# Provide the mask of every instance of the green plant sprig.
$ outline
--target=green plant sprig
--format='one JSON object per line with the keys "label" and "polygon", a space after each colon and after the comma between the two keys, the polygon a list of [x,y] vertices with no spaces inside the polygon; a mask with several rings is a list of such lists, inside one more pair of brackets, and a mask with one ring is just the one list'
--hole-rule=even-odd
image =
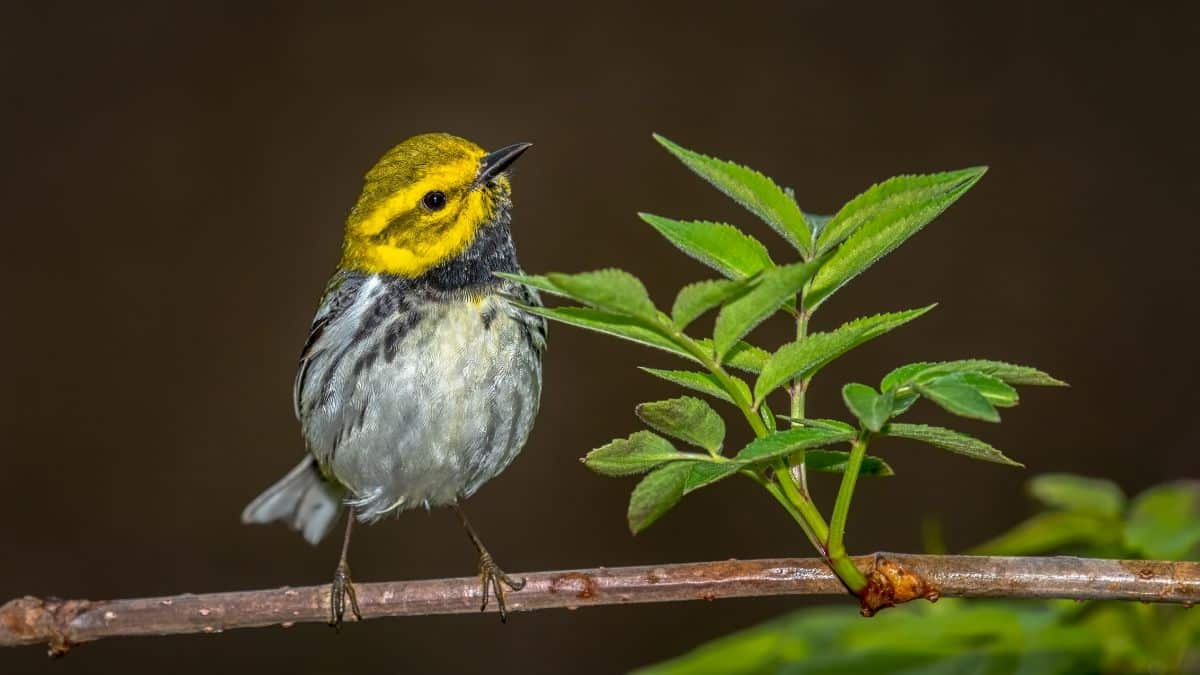
{"label": "green plant sprig", "polygon": [[[837,291],[948,208],[984,175],[985,166],[937,174],[897,176],[869,188],[828,218],[803,212],[789,191],[753,169],[696,153],[657,135],[655,139],[686,166],[762,220],[796,250],[798,261],[775,263],[761,242],[732,225],[705,221],[682,221],[644,213],[638,215],[681,251],[723,275],[691,284],[679,291],[668,315],[656,307],[641,281],[625,270],[607,269],[577,274],[501,275],[548,294],[578,302],[579,306],[521,306],[528,312],[672,353],[699,366],[700,370],[641,369],[691,391],[729,403],[739,410],[756,438],[732,455],[724,453],[725,422],[707,402],[692,396],[641,404],[636,414],[649,427],[589,452],[582,461],[595,472],[611,476],[646,474],[632,492],[627,517],[634,534],[656,521],[689,493],[739,473],[757,482],[788,512],[852,593],[862,594],[868,579],[852,564],[845,547],[845,530],[858,476],[893,476],[890,465],[866,452],[876,438],[910,438],[975,459],[1022,466],[983,441],[954,430],[895,421],[922,398],[962,417],[998,423],[998,410],[1019,402],[1014,385],[1064,385],[1060,381],[1034,368],[981,359],[906,364],[885,375],[878,389],[857,382],[844,385],[841,396],[855,422],[806,419],[806,400],[816,373],[848,352],[923,315],[935,306],[863,317],[826,332],[809,332],[813,314]],[[771,352],[744,341],[752,330],[778,312],[789,316],[796,326],[796,339]],[[808,474],[814,471],[842,474],[830,521],[826,520],[808,491]],[[717,311],[712,338],[695,338],[684,331],[708,311]],[[789,396],[789,415],[773,414],[767,399],[781,389]],[[668,436],[704,452],[679,451]]]}

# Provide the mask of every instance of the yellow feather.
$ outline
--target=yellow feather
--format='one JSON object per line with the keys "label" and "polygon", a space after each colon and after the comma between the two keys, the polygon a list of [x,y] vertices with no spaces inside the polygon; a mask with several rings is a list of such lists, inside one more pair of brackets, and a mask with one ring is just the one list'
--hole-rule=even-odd
{"label": "yellow feather", "polygon": [[[469,246],[480,226],[494,217],[497,206],[491,193],[474,185],[484,151],[472,142],[446,134],[426,134],[408,139],[385,154],[367,175],[362,194],[347,222],[341,267],[371,273],[386,273],[412,277],[418,276],[434,266],[460,254]],[[446,207],[433,212],[422,205],[422,198],[431,191],[440,191],[446,194]],[[507,189],[506,179],[500,178],[502,188]]]}

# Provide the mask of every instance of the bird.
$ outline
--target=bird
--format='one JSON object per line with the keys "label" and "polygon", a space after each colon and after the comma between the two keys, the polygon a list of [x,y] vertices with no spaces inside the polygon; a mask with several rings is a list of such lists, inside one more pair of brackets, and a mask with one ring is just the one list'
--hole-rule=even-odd
{"label": "bird", "polygon": [[496,273],[521,274],[510,228],[512,207],[510,166],[533,145],[519,142],[488,153],[473,142],[444,132],[413,136],[388,150],[366,174],[362,190],[346,221],[340,261],[326,287],[300,355],[293,390],[293,405],[307,449],[302,461],[243,509],[242,523],[285,522],[314,546],[333,528],[343,508],[348,512],[340,558],[329,590],[330,624],[340,629],[348,605],[356,620],[362,619],[347,557],[354,522],[371,523],[412,508],[452,506],[478,554],[483,612],[487,608],[490,586],[503,622],[507,619],[505,588],[519,592],[526,580],[510,577],[495,562],[467,517],[463,502],[512,462],[528,440],[539,406],[547,331],[545,320],[521,308],[542,305],[537,292]]}

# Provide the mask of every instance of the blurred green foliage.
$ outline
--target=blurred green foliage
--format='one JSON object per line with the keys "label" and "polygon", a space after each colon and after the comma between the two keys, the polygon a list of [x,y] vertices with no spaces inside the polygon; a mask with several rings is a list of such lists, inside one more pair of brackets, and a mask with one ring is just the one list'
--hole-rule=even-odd
{"label": "blurred green foliage", "polygon": [[[679,658],[638,671],[639,675],[764,674],[814,675],[862,673],[913,674],[1050,675],[1084,673],[1200,673],[1200,609],[1126,602],[942,600],[935,604],[911,602],[864,621],[851,605],[806,609],[709,643]],[[1029,492],[1045,509],[971,552],[984,554],[1021,555],[1061,553],[1120,558],[1195,559],[1200,547],[1200,481],[1179,481],[1150,488],[1130,500],[1110,481],[1065,474],[1046,474],[1029,481]]]}

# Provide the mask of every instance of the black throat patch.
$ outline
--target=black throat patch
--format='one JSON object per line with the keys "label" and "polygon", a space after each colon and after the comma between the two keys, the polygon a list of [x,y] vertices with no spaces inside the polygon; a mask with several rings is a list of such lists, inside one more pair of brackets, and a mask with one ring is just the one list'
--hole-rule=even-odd
{"label": "black throat patch", "polygon": [[511,236],[509,205],[505,198],[500,204],[493,219],[481,225],[474,239],[468,248],[457,256],[433,267],[408,282],[414,287],[443,292],[449,292],[496,283],[498,279],[493,272],[518,272],[518,267],[515,249]]}

